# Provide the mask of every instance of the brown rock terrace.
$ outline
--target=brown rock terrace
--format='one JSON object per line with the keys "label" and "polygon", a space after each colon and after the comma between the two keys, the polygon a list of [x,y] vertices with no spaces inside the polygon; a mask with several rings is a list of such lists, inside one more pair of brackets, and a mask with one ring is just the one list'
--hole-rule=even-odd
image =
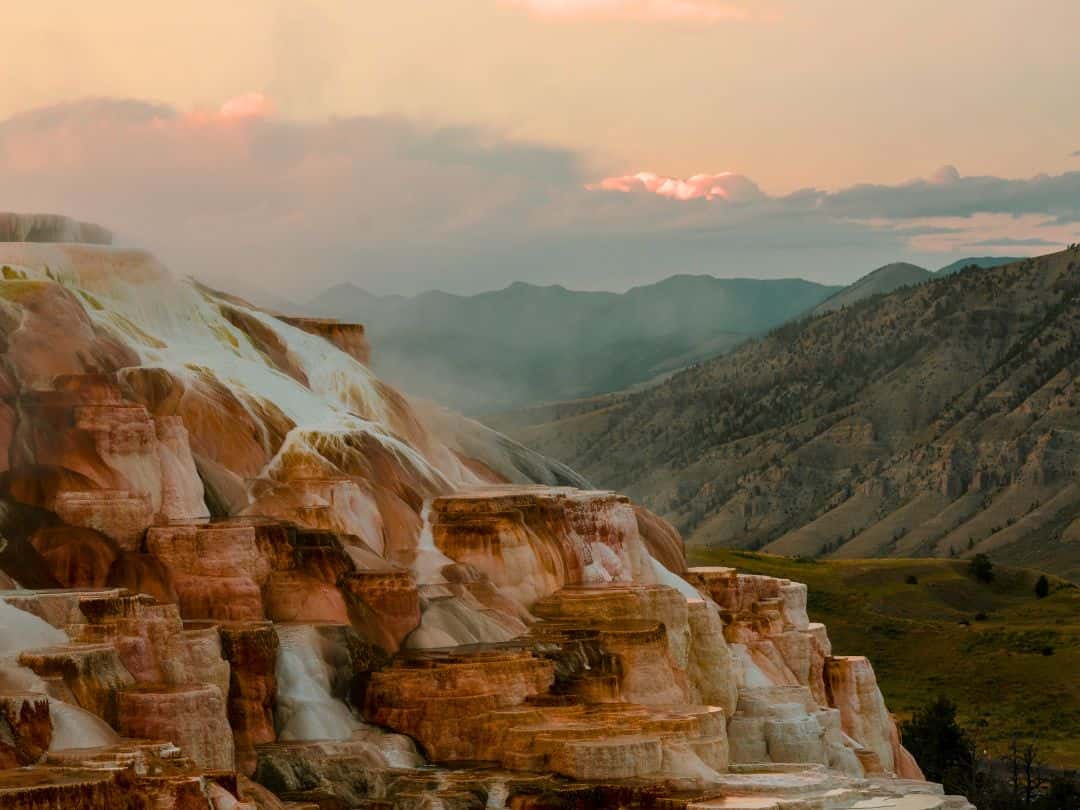
{"label": "brown rock terrace", "polygon": [[[679,536],[666,522],[615,493],[589,491],[575,474],[461,417],[414,404],[373,376],[361,327],[282,318],[171,275],[146,253],[87,244],[11,242],[0,245],[0,500],[0,807],[189,810],[620,807],[707,808],[969,808],[926,781],[901,742],[866,659],[833,656],[825,628],[808,620],[804,585],[725,569],[687,569]],[[5,219],[7,232],[33,235],[41,225]],[[78,234],[86,230],[49,220],[49,233]]]}

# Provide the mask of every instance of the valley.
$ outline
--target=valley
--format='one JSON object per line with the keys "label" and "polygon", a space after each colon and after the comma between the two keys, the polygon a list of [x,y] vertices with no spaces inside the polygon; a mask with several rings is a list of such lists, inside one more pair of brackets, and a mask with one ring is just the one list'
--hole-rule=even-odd
{"label": "valley", "polygon": [[612,391],[644,382],[721,353],[802,313],[839,289],[798,279],[766,280],[680,275],[622,293],[574,291],[561,286],[541,286],[517,282],[503,289],[469,296],[432,291],[412,297],[374,295],[347,283],[330,289],[300,307],[305,314],[363,323],[380,348],[373,356],[373,366],[384,378],[408,392],[469,413],[492,413],[543,402]]}
{"label": "valley", "polygon": [[1075,249],[992,268],[975,267],[788,324],[721,357],[693,366],[648,389],[534,408],[488,419],[518,440],[571,465],[595,483],[624,489],[673,522],[695,548],[735,547],[811,557],[965,557],[984,552],[1001,562],[1050,570],[1074,579],[1080,576],[1080,494],[1074,478],[1080,432],[1080,393],[1075,380],[1080,349],[1080,251]]}

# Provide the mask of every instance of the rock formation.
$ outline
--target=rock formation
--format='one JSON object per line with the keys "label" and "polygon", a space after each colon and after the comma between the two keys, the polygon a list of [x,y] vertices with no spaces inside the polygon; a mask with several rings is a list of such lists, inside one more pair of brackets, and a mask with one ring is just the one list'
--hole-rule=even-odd
{"label": "rock formation", "polygon": [[0,212],[0,242],[77,242],[107,245],[112,243],[112,235],[107,229],[95,224],[82,222],[63,216],[51,214],[26,214],[7,212]]}
{"label": "rock formation", "polygon": [[163,810],[279,810],[283,808],[657,806],[676,808],[802,807],[967,808],[925,781],[901,742],[866,659],[833,656],[824,626],[808,621],[804,585],[722,569],[687,569],[680,537],[666,522],[615,493],[588,490],[574,474],[465,419],[416,405],[371,375],[362,328],[307,319],[284,319],[170,274],[147,254],[96,246],[13,242],[0,245],[0,373],[0,794],[3,808],[159,808]]}

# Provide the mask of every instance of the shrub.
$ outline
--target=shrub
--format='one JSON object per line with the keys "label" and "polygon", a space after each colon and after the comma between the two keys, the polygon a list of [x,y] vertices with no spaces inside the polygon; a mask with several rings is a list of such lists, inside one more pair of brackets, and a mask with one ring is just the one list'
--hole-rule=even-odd
{"label": "shrub", "polygon": [[914,574],[910,574],[905,578],[905,583],[909,585],[917,585],[919,581],[917,576],[913,575]]}
{"label": "shrub", "polygon": [[979,581],[988,584],[994,580],[993,564],[988,555],[984,553],[978,553],[972,559],[969,565],[969,573]]}
{"label": "shrub", "polygon": [[1049,583],[1048,579],[1045,575],[1041,575],[1037,581],[1035,587],[1035,593],[1038,599],[1045,598],[1049,593]]}

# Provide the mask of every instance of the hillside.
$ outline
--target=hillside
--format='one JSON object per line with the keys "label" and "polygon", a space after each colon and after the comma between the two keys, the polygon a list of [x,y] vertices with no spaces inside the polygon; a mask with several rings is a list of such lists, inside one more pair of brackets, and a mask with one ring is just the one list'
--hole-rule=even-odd
{"label": "hillside", "polygon": [[970,266],[974,266],[983,269],[987,269],[1014,263],[1023,260],[1019,257],[968,257],[951,263],[943,267],[936,271],[935,275],[940,276],[946,276],[951,275]]}
{"label": "hillside", "polygon": [[1080,390],[1075,379],[1080,359],[1080,251],[1074,249],[989,270],[969,270],[784,327],[723,357],[689,369],[647,390],[564,404],[494,421],[519,439],[570,464],[597,484],[623,488],[675,522],[693,545],[761,548],[781,554],[836,557],[965,556],[984,551],[1000,561],[1039,567],[1080,579],[1080,487],[1074,477],[1080,441]]}
{"label": "hillside", "polygon": [[886,265],[875,270],[839,291],[814,308],[812,314],[817,315],[851,306],[862,300],[876,295],[885,294],[904,287],[922,283],[932,278],[933,274],[924,268],[908,263],[900,262]]}
{"label": "hillside", "polygon": [[371,359],[381,376],[408,391],[460,409],[485,413],[622,389],[719,354],[812,308],[838,289],[797,279],[767,281],[682,275],[621,293],[573,291],[560,286],[539,286],[518,282],[498,291],[466,296],[431,291],[414,297],[378,296],[347,284],[326,291],[305,306],[306,314],[363,322],[378,348]]}
{"label": "hillside", "polygon": [[827,623],[836,654],[856,649],[867,652],[874,664],[882,690],[892,710],[904,719],[935,696],[946,695],[959,706],[961,723],[977,735],[979,744],[1000,755],[1013,733],[1025,738],[1038,737],[1042,758],[1047,764],[1069,768],[1080,767],[1080,681],[1066,674],[1080,671],[1080,588],[1056,580],[1047,599],[1037,599],[1032,590],[1038,574],[1027,570],[998,567],[992,584],[981,584],[967,574],[967,563],[947,560],[797,560],[748,552],[695,550],[690,560],[696,564],[736,566],[743,571],[804,581],[809,585],[808,611],[812,620]]}

